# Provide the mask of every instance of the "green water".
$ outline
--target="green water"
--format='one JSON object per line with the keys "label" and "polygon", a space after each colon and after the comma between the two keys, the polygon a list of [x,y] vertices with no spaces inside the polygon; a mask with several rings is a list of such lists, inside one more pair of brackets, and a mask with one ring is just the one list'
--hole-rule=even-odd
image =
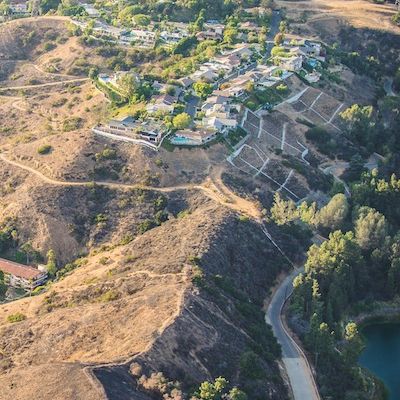
{"label": "green water", "polygon": [[368,326],[361,331],[366,340],[366,347],[360,357],[359,362],[362,366],[370,370],[376,376],[382,380],[389,391],[389,400],[400,400],[400,323],[392,323],[388,324],[379,324]]}

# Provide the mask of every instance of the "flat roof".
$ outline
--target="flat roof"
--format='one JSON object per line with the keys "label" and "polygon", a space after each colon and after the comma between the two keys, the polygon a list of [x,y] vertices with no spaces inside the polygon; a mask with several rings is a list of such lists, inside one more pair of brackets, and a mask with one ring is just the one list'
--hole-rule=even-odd
{"label": "flat roof", "polygon": [[0,258],[0,269],[3,273],[14,275],[14,276],[26,279],[34,279],[39,277],[43,275],[43,272],[31,266],[20,264],[4,259]]}

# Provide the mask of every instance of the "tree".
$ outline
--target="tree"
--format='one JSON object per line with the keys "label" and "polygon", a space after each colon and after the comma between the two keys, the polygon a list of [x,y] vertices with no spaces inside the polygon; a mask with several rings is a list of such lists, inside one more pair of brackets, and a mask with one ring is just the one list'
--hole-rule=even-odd
{"label": "tree", "polygon": [[127,74],[122,74],[118,79],[118,85],[121,90],[127,97],[130,100],[134,98],[138,89],[139,85],[139,83],[134,75],[135,74],[125,73]]}
{"label": "tree", "polygon": [[339,114],[342,120],[347,133],[351,138],[354,138],[362,143],[368,142],[371,129],[374,125],[373,118],[373,114],[374,110],[372,106],[361,106],[357,104],[353,104],[353,105],[345,110]]}
{"label": "tree", "polygon": [[280,32],[278,33],[277,33],[274,39],[274,42],[275,46],[279,46],[283,43],[284,39],[284,34]]}
{"label": "tree", "polygon": [[345,328],[345,336],[344,334],[345,342],[345,346],[343,351],[343,355],[346,363],[349,365],[353,365],[357,361],[363,347],[363,343],[358,331],[357,324],[353,322],[349,322]]}
{"label": "tree", "polygon": [[230,45],[232,45],[235,43],[238,33],[238,29],[232,26],[228,26],[224,31],[223,36],[224,42]]}
{"label": "tree", "polygon": [[306,223],[310,225],[314,225],[316,223],[317,207],[316,202],[314,202],[309,205],[304,201],[305,202],[302,202],[298,208],[298,212],[301,220]]}
{"label": "tree", "polygon": [[2,297],[6,294],[7,290],[7,285],[5,285],[4,280],[4,274],[1,270],[0,272],[0,297]]}
{"label": "tree", "polygon": [[379,247],[384,241],[388,231],[388,228],[385,216],[374,209],[366,206],[363,206],[358,209],[356,213],[355,228],[355,234],[356,240],[360,247],[364,250],[374,249]]}
{"label": "tree", "polygon": [[137,14],[133,16],[133,20],[136,25],[141,26],[145,26],[149,25],[150,21],[151,21],[149,16],[142,14]]}
{"label": "tree", "polygon": [[317,220],[318,226],[332,230],[340,228],[345,220],[348,214],[349,210],[349,205],[347,199],[345,195],[340,193],[332,197],[328,204],[322,208],[319,212],[317,216]]}
{"label": "tree", "polygon": [[244,392],[240,390],[236,387],[232,388],[234,389],[231,389],[228,396],[229,400],[247,400],[248,398],[248,396]]}
{"label": "tree", "polygon": [[124,8],[119,12],[118,16],[118,20],[123,24],[127,25],[131,23],[132,18],[135,13],[136,9],[136,7],[135,5],[131,5]]}
{"label": "tree", "polygon": [[286,201],[281,197],[279,192],[275,192],[274,197],[274,203],[270,211],[272,220],[278,225],[284,225],[292,222],[296,220],[299,215],[295,203],[290,199]]}
{"label": "tree", "polygon": [[54,277],[57,271],[57,265],[56,256],[54,250],[50,249],[47,253],[47,260],[46,269],[49,275]]}
{"label": "tree", "polygon": [[91,67],[89,70],[88,75],[89,79],[93,80],[97,78],[99,72],[97,67]]}
{"label": "tree", "polygon": [[190,51],[197,46],[198,42],[197,38],[194,36],[189,36],[181,39],[176,45],[173,52],[175,54],[180,54],[185,57],[189,55]]}
{"label": "tree", "polygon": [[61,2],[61,0],[41,0],[40,5],[40,9],[42,14],[46,14],[48,11],[53,10],[57,10],[58,7]]}
{"label": "tree", "polygon": [[287,31],[288,26],[287,21],[281,21],[279,25],[279,29],[280,33],[286,33]]}
{"label": "tree", "polygon": [[201,9],[196,20],[193,24],[193,32],[199,32],[203,30],[203,28],[205,20],[205,9]]}
{"label": "tree", "polygon": [[189,127],[191,122],[191,118],[190,115],[184,112],[179,114],[174,117],[172,122],[175,129],[184,129]]}
{"label": "tree", "polygon": [[213,85],[206,82],[198,81],[193,84],[193,88],[196,94],[203,99],[205,99],[212,93],[213,89]]}

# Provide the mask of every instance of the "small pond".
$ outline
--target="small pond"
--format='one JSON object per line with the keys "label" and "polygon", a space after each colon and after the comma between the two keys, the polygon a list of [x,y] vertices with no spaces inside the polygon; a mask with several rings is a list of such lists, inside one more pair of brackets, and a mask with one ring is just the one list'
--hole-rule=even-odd
{"label": "small pond", "polygon": [[376,376],[382,380],[389,391],[389,400],[396,400],[400,399],[400,323],[390,323],[386,324],[375,324],[366,327],[361,331],[366,341],[366,346],[359,359],[359,363],[370,371]]}

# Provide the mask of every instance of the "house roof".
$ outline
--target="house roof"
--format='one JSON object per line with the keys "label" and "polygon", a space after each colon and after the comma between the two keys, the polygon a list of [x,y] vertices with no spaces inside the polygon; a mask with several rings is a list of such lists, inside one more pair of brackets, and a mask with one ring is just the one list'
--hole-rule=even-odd
{"label": "house roof", "polygon": [[0,258],[0,270],[5,273],[13,275],[20,278],[29,279],[34,279],[39,277],[43,275],[43,272],[31,266],[27,266],[22,264],[20,264],[4,259]]}
{"label": "house roof", "polygon": [[158,96],[156,100],[156,103],[160,104],[161,103],[168,105],[171,105],[175,103],[175,97],[172,96],[168,94],[163,94],[165,95]]}

